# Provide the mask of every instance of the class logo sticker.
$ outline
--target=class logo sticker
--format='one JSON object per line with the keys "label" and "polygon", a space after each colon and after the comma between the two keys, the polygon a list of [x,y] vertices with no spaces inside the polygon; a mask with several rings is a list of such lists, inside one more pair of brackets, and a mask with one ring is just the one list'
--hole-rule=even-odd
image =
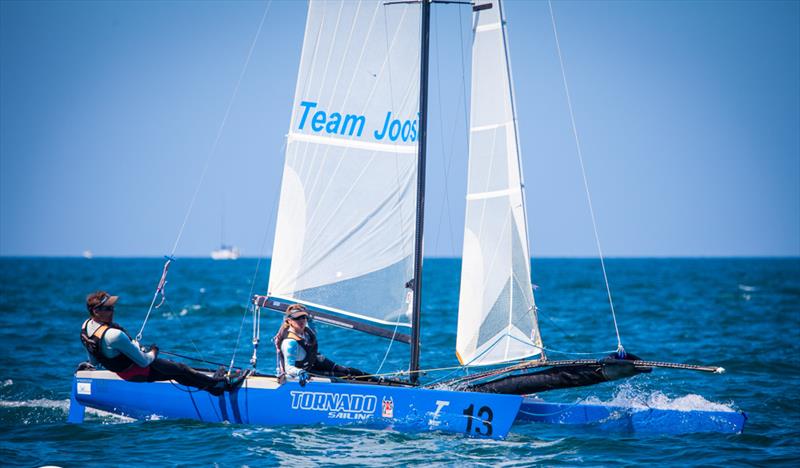
{"label": "class logo sticker", "polygon": [[382,398],[382,417],[387,418],[393,418],[393,412],[394,406],[393,397],[387,398]]}
{"label": "class logo sticker", "polygon": [[327,418],[338,419],[363,420],[371,418],[377,410],[377,397],[373,395],[353,394],[346,394],[323,392],[291,391],[291,408],[294,410],[327,412]]}
{"label": "class logo sticker", "polygon": [[439,416],[443,408],[444,408],[450,405],[450,401],[440,400],[436,400],[436,408],[428,422],[429,427],[433,428],[437,427],[441,425],[441,421],[439,420]]}

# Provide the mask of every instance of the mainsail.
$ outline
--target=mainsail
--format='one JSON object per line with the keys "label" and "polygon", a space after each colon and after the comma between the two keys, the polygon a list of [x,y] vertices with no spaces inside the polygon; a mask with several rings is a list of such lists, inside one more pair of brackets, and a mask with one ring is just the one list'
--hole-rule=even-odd
{"label": "mainsail", "polygon": [[481,365],[494,364],[536,355],[542,351],[531,285],[530,264],[522,178],[504,19],[499,1],[494,0],[488,8],[484,5],[475,7],[474,40],[472,54],[471,116],[468,188],[460,295],[457,346],[457,356],[463,365]]}
{"label": "mainsail", "polygon": [[419,93],[420,5],[388,4],[380,0],[354,1],[310,1],[286,151],[270,277],[269,295],[326,309],[333,312],[384,324],[410,326],[408,283],[413,277]]}

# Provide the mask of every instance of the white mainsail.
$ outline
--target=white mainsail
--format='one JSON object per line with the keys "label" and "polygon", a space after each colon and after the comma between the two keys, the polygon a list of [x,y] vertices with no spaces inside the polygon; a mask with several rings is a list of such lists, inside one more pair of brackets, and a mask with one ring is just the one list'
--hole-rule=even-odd
{"label": "white mainsail", "polygon": [[415,227],[419,88],[420,6],[411,4],[386,4],[382,0],[350,1],[310,1],[303,48],[286,150],[268,295],[326,308],[338,313],[385,324],[410,326],[407,283],[412,279]]}
{"label": "white mainsail", "polygon": [[456,352],[459,360],[463,365],[489,365],[537,355],[542,351],[531,284],[530,263],[522,178],[504,19],[499,0],[492,0],[490,8],[475,11],[472,71],[469,168]]}

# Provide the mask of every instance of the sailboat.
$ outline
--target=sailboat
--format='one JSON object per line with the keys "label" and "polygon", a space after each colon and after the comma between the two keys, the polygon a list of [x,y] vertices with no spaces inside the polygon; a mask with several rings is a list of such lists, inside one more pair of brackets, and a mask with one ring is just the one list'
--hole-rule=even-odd
{"label": "sailboat", "polygon": [[[504,14],[499,0],[487,0],[474,5],[473,69],[469,175],[456,356],[460,367],[474,372],[437,385],[421,384],[419,360],[423,229],[424,223],[428,53],[431,2],[310,1],[287,145],[268,292],[253,297],[253,371],[257,369],[261,311],[283,312],[290,304],[305,304],[314,320],[402,343],[410,346],[409,366],[400,379],[359,380],[316,376],[304,384],[267,372],[253,372],[239,389],[216,397],[204,392],[187,392],[168,382],[130,383],[104,370],[79,370],[74,375],[69,420],[81,423],[85,406],[137,418],[182,418],[264,425],[353,424],[404,431],[442,431],[487,438],[504,438],[517,422],[591,423],[620,417],[624,410],[604,405],[549,403],[529,394],[544,390],[594,384],[651,371],[653,367],[672,367],[714,372],[719,368],[643,361],[622,350],[602,360],[548,361],[540,334],[532,289],[525,204]],[[744,422],[743,413],[659,410],[649,415],[667,430],[741,432]]]}
{"label": "sailboat", "polygon": [[220,230],[220,247],[212,251],[210,255],[213,260],[235,260],[239,258],[240,254],[238,247],[226,244],[224,238],[224,209],[221,215]]}

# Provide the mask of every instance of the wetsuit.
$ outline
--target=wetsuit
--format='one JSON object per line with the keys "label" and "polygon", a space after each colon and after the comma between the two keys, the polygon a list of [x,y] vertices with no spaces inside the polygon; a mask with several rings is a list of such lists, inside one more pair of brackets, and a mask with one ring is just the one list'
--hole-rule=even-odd
{"label": "wetsuit", "polygon": [[122,327],[114,323],[104,324],[88,319],[82,326],[81,337],[88,354],[90,362],[95,366],[100,365],[107,369],[116,373],[125,380],[135,382],[148,382],[174,380],[181,384],[206,390],[215,395],[222,394],[225,388],[225,382],[224,377],[211,377],[195,370],[185,364],[158,358],[154,349],[143,353],[136,340],[132,340]]}

